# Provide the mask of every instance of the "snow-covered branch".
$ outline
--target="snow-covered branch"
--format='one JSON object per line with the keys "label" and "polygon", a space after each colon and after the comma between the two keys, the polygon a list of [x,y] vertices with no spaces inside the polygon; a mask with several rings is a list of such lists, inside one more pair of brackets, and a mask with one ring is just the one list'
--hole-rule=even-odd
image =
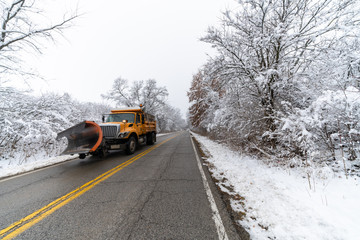
{"label": "snow-covered branch", "polygon": [[72,13],[68,16],[64,16],[54,24],[44,24],[41,22],[48,22],[48,19],[45,19],[45,15],[39,6],[41,5],[35,0],[15,0],[11,2],[4,0],[0,0],[0,12],[1,16],[0,23],[0,60],[2,63],[0,67],[0,73],[18,74],[22,75],[27,73],[22,65],[20,68],[21,60],[19,56],[19,53],[24,50],[28,51],[30,49],[35,51],[41,53],[41,39],[47,39],[54,40],[54,34],[56,33],[62,35],[63,30],[71,26],[74,19],[78,17],[76,12]]}

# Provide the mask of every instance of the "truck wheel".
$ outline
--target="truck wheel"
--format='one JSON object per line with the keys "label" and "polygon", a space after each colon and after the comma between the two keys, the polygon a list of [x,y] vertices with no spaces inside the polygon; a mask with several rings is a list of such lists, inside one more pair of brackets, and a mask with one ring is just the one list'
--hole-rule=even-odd
{"label": "truck wheel", "polygon": [[98,156],[101,158],[105,158],[108,154],[108,150],[105,148],[103,148],[99,151]]}
{"label": "truck wheel", "polygon": [[136,149],[137,144],[136,139],[132,136],[131,136],[127,144],[126,153],[130,155],[134,153]]}
{"label": "truck wheel", "polygon": [[150,133],[148,136],[147,145],[153,145],[156,141],[156,136],[154,132]]}

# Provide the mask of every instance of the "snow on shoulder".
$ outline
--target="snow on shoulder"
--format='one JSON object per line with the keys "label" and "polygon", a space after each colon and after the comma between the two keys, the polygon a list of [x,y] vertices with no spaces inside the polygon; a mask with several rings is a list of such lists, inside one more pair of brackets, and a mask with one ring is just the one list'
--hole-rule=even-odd
{"label": "snow on shoulder", "polygon": [[209,158],[205,161],[210,164],[213,177],[224,180],[217,183],[224,192],[232,188],[234,192],[229,194],[239,194],[242,200],[231,199],[231,204],[234,211],[244,213],[243,219],[238,222],[248,231],[252,239],[350,239],[359,239],[360,233],[360,216],[360,207],[359,203],[360,193],[359,179],[353,178],[346,179],[338,176],[325,179],[314,179],[315,187],[309,190],[308,179],[304,177],[302,172],[296,169],[285,169],[270,167],[260,160],[245,156],[233,151],[222,145],[197,134],[192,133],[200,144],[204,151],[209,153]]}
{"label": "snow on shoulder", "polygon": [[60,163],[77,158],[78,158],[78,154],[73,156],[69,155],[57,156],[53,157],[41,156],[40,154],[35,157],[32,157],[28,158],[26,162],[20,161],[21,157],[16,157],[12,159],[8,159],[0,161],[0,179],[12,176],[29,172],[38,169],[50,166],[56,164]]}

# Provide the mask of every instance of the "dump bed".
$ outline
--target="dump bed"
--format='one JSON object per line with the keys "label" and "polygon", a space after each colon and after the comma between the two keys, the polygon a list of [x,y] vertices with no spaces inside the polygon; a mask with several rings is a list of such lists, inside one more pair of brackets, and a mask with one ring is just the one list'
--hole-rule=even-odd
{"label": "dump bed", "polygon": [[155,118],[154,116],[150,114],[144,113],[145,124],[145,128],[147,133],[150,132],[156,132],[156,123]]}

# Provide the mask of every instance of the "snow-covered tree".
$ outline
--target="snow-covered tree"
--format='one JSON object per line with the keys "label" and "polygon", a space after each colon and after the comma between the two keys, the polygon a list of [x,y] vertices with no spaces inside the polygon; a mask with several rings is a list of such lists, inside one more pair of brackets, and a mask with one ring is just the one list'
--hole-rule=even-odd
{"label": "snow-covered tree", "polygon": [[118,106],[124,106],[131,107],[138,106],[141,104],[144,106],[147,112],[154,114],[166,104],[166,100],[168,93],[166,87],[158,87],[155,79],[149,79],[145,81],[134,81],[130,87],[128,81],[122,78],[115,79],[111,90],[107,94],[103,94],[102,98],[114,101]]}
{"label": "snow-covered tree", "polygon": [[62,131],[84,120],[94,120],[100,122],[102,114],[108,112],[110,107],[102,104],[90,103],[81,103],[74,100],[67,94],[62,95],[54,94],[47,94],[39,97],[35,97],[23,92],[21,92],[13,88],[8,88],[0,87],[0,159],[15,159],[21,161],[26,161],[29,157],[46,156],[54,156],[59,154],[67,143],[55,141],[57,133]]}
{"label": "snow-covered tree", "polygon": [[[210,130],[213,122],[214,113],[221,108],[219,105],[222,100],[222,96],[226,95],[224,90],[225,88],[221,85],[219,80],[215,78],[212,78],[212,75],[209,76],[208,71],[212,68],[212,64],[207,64],[203,69],[193,76],[193,78],[190,89],[187,94],[189,98],[190,104],[189,112],[190,116],[189,120],[192,126],[197,128],[199,131],[203,131],[206,129]],[[216,134],[221,134],[221,130],[217,128],[212,130],[216,130]]]}
{"label": "snow-covered tree", "polygon": [[193,78],[190,89],[187,94],[191,105],[189,109],[190,119],[189,119],[192,126],[196,127],[200,127],[201,123],[202,123],[206,116],[206,110],[208,107],[208,105],[206,101],[206,93],[204,88],[205,82],[203,79],[203,75],[200,71],[195,75],[194,74]]}
{"label": "snow-covered tree", "polygon": [[295,148],[302,153],[311,154],[319,154],[318,158],[335,160],[336,156],[336,150],[343,147],[347,153],[345,157],[349,160],[354,160],[358,158],[360,147],[359,143],[360,137],[360,89],[350,86],[346,90],[326,91],[321,95],[306,109],[299,109],[281,120],[282,126],[278,133],[281,137],[282,143],[290,148]]}
{"label": "snow-covered tree", "polygon": [[[300,153],[303,146],[298,141],[293,148],[285,143],[284,121],[315,104],[316,100],[328,91],[346,90],[350,86],[359,88],[359,42],[360,6],[356,0],[248,0],[239,2],[239,7],[234,11],[225,11],[220,27],[210,27],[203,41],[211,44],[217,51],[217,56],[209,60],[200,71],[202,76],[195,76],[188,95],[191,103],[190,118],[195,126],[200,126],[217,135],[221,139],[264,153],[279,153],[285,149]],[[218,86],[215,90],[210,87],[215,79]],[[310,129],[303,127],[304,137]],[[328,121],[337,121],[329,117]],[[297,132],[301,130],[299,124]]]}
{"label": "snow-covered tree", "polygon": [[186,121],[182,117],[180,109],[175,108],[171,106],[167,103],[156,115],[158,131],[161,132],[171,132],[183,130],[187,127]]}

